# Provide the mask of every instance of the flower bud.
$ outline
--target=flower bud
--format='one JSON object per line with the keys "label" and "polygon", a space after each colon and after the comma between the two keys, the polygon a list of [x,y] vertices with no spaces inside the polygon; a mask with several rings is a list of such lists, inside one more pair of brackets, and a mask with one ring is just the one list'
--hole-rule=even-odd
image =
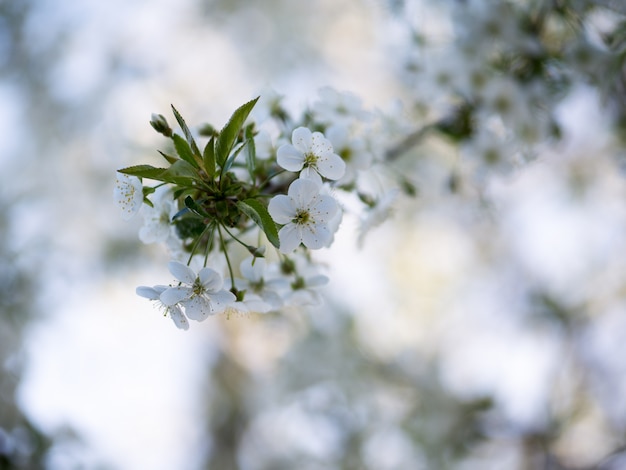
{"label": "flower bud", "polygon": [[263,258],[264,256],[265,251],[266,247],[265,246],[257,247],[246,245],[247,249],[254,258]]}
{"label": "flower bud", "polygon": [[172,137],[172,130],[167,122],[166,118],[162,115],[153,113],[151,116],[150,125],[158,132],[162,134],[167,137]]}
{"label": "flower bud", "polygon": [[213,125],[206,123],[208,124],[203,124],[198,130],[199,135],[207,137],[216,137],[219,135],[219,131],[212,126]]}

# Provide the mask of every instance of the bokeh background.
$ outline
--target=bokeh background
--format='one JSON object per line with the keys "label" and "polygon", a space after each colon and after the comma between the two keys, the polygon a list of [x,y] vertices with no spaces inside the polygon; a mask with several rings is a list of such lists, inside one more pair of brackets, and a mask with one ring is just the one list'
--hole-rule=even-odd
{"label": "bokeh background", "polygon": [[[0,0],[0,281],[0,468],[211,469],[615,469],[626,468],[626,186],[624,166],[626,11],[617,1],[517,1],[507,2],[367,0],[262,1],[204,0]],[[237,106],[260,94],[278,92],[294,113],[307,109],[323,85],[356,94],[365,106],[389,117],[387,165],[413,183],[418,195],[398,197],[392,217],[358,244],[359,218],[347,215],[332,247],[317,254],[331,278],[324,307],[258,316],[212,318],[183,333],[134,292],[136,286],[168,280],[166,250],[138,242],[139,219],[123,223],[111,197],[116,169],[153,159],[162,142],[148,124],[152,112],[166,114],[173,103],[191,124],[209,122],[219,128]]]}

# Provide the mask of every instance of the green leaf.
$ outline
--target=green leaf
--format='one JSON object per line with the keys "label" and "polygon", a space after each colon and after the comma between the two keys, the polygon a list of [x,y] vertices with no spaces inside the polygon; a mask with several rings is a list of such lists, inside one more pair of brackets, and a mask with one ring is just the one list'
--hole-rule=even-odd
{"label": "green leaf", "polygon": [[179,135],[173,133],[172,138],[176,150],[181,159],[189,163],[195,167],[198,167],[198,165],[194,158],[192,151],[188,144],[186,140]]}
{"label": "green leaf", "polygon": [[188,195],[196,194],[198,189],[194,186],[184,187],[185,186],[174,189],[172,196],[173,199],[176,200],[182,197],[186,197]]}
{"label": "green leaf", "polygon": [[143,202],[149,206],[154,208],[154,204],[148,198],[148,196],[156,191],[156,188],[146,186],[142,186],[143,198]]}
{"label": "green leaf", "polygon": [[226,161],[236,142],[240,131],[245,121],[259,98],[259,97],[246,103],[237,109],[224,127],[220,132],[216,144],[216,162],[222,167]]}
{"label": "green leaf", "polygon": [[168,162],[168,163],[172,164],[179,160],[179,158],[171,156],[159,150],[157,150]]}
{"label": "green leaf", "polygon": [[[207,227],[203,220],[203,219],[193,216],[188,216],[186,217],[179,217],[174,220],[176,231],[180,239],[185,240],[190,238],[195,239],[203,234]],[[184,208],[183,210],[188,212],[190,209]]]}
{"label": "green leaf", "polygon": [[160,180],[163,181],[179,185],[188,186],[192,186],[194,181],[202,181],[198,172],[190,163],[183,160],[177,160],[170,168],[165,170],[160,176]]}
{"label": "green leaf", "polygon": [[276,225],[265,206],[256,199],[245,199],[247,200],[237,202],[237,206],[242,212],[253,220],[264,232],[270,242],[277,248],[279,248],[279,240]]}
{"label": "green leaf", "polygon": [[171,105],[174,115],[185,136],[186,140],[190,147],[193,154],[199,158],[200,154],[199,150],[191,132],[180,114],[173,105]]}
{"label": "green leaf", "polygon": [[192,186],[194,181],[201,181],[198,171],[190,164],[183,160],[178,160],[169,168],[158,168],[147,165],[138,165],[118,170],[119,172],[131,175],[184,186]]}
{"label": "green leaf", "polygon": [[117,170],[121,173],[128,174],[128,175],[151,179],[155,180],[164,181],[161,177],[162,175],[168,169],[161,168],[157,168],[150,165],[137,165]]}
{"label": "green leaf", "polygon": [[187,207],[185,207],[181,209],[173,216],[172,217],[172,221],[174,221],[191,212],[189,208]]}
{"label": "green leaf", "polygon": [[253,137],[253,133],[252,126],[248,126],[245,131],[246,147],[245,158],[246,156],[246,164],[251,181],[255,181],[256,157],[256,150],[255,143]]}
{"label": "green leaf", "polygon": [[187,196],[184,201],[186,207],[198,216],[211,218],[211,215],[208,214],[191,196]]}
{"label": "green leaf", "polygon": [[203,158],[205,170],[210,179],[214,178],[216,169],[215,164],[215,139],[213,136],[206,145],[203,152]]}
{"label": "green leaf", "polygon": [[245,146],[245,142],[244,145],[241,146],[227,159],[222,168],[221,173],[228,172],[232,166],[236,158]]}

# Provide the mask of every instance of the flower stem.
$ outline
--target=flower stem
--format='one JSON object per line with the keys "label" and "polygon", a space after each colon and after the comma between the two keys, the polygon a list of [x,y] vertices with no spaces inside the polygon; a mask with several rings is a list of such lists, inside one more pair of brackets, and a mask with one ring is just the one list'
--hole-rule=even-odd
{"label": "flower stem", "polygon": [[230,236],[233,239],[243,246],[247,249],[248,249],[248,245],[235,236],[226,226],[222,226],[222,227]]}
{"label": "flower stem", "polygon": [[[220,241],[224,254],[227,264],[230,276],[231,282],[231,290],[234,291],[235,289],[235,282],[231,263],[228,254],[226,247],[225,241],[223,235],[221,231],[221,225],[219,224],[218,223],[217,228],[220,237]],[[223,228],[226,229],[226,227]]]}
{"label": "flower stem", "polygon": [[[214,230],[212,230],[209,235],[207,242],[205,251],[205,255],[203,265],[203,267],[206,267],[210,250],[214,235]],[[210,225],[214,226],[214,223]]]}
{"label": "flower stem", "polygon": [[[187,261],[187,265],[189,266],[194,255],[202,238],[209,229],[211,230],[211,235],[210,233],[209,241],[211,241],[213,236],[213,231],[215,227],[215,224],[211,223],[206,226],[206,227],[198,237],[195,241],[193,246],[189,257]],[[207,248],[210,244],[211,243],[207,243]],[[206,264],[206,256],[205,258],[205,266]],[[208,247],[207,250],[208,252]]]}
{"label": "flower stem", "polygon": [[264,188],[273,178],[287,171],[287,170],[282,169],[280,170],[275,172],[271,174],[263,181],[259,184],[257,188],[260,190]]}

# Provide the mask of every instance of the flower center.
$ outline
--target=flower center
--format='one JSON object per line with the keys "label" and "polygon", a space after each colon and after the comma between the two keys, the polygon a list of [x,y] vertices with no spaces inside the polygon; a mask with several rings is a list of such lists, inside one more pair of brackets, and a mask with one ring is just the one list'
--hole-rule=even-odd
{"label": "flower center", "polygon": [[293,290],[297,290],[304,289],[306,286],[305,280],[302,277],[298,276],[297,276],[295,280],[291,285],[291,286]]}
{"label": "flower center", "polygon": [[293,220],[292,221],[294,224],[301,225],[307,224],[310,220],[310,215],[308,211],[302,209],[297,211],[295,216]]}
{"label": "flower center", "polygon": [[512,102],[507,96],[503,95],[498,95],[494,101],[494,109],[501,114],[508,114],[511,110],[512,106]]}
{"label": "flower center", "polygon": [[350,147],[346,147],[342,149],[341,150],[339,153],[343,160],[348,162],[351,160],[353,153],[351,148]]}
{"label": "flower center", "polygon": [[497,164],[500,160],[500,156],[499,152],[495,149],[491,148],[492,149],[487,149],[484,153],[484,158],[485,162],[489,165],[493,165]]}
{"label": "flower center", "polygon": [[318,156],[313,153],[306,153],[304,157],[304,167],[315,167],[317,163],[318,159]]}
{"label": "flower center", "polygon": [[192,287],[194,297],[195,296],[200,296],[204,294],[205,293],[205,289],[199,278],[196,278]]}

